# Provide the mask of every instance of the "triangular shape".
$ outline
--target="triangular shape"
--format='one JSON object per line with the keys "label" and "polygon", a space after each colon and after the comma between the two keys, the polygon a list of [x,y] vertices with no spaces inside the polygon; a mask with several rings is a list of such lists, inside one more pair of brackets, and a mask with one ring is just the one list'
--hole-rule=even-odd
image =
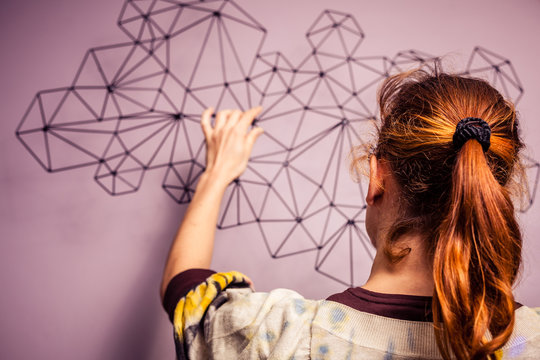
{"label": "triangular shape", "polygon": [[76,126],[77,123],[85,123],[97,120],[96,114],[92,112],[87,103],[81,101],[81,99],[72,91],[68,91],[67,95],[57,110],[53,114],[53,118],[47,119],[49,125],[72,125]]}
{"label": "triangular shape", "polygon": [[108,85],[104,72],[100,68],[97,63],[98,59],[95,55],[95,53],[92,49],[87,51],[74,79],[73,85],[79,88],[82,87],[90,87],[101,88]]}
{"label": "triangular shape", "polygon": [[49,146],[51,157],[51,169],[54,171],[58,171],[65,170],[97,164],[100,156],[90,151],[72,139],[69,139],[63,136],[62,132],[56,132],[53,130],[47,131],[47,141]]}

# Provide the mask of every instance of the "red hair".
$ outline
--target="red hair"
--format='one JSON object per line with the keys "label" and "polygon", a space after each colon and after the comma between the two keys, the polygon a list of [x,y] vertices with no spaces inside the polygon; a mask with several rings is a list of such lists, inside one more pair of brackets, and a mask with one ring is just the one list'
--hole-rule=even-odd
{"label": "red hair", "polygon": [[[434,284],[433,305],[434,329],[440,352],[445,359],[450,359],[452,354],[459,359],[488,359],[507,342],[513,330],[515,304],[511,289],[520,268],[522,238],[508,189],[512,175],[519,166],[518,154],[523,145],[518,135],[518,125],[513,105],[485,81],[442,73],[436,65],[432,71],[416,70],[392,76],[383,83],[378,95],[382,123],[379,127],[375,155],[388,161],[401,192],[398,217],[389,230],[386,239],[386,254],[395,262],[406,256],[408,251],[392,252],[392,245],[402,233],[422,234],[432,263]],[[471,139],[458,149],[452,142],[457,123],[465,117],[481,118],[491,126],[491,145],[485,154],[479,142]],[[489,331],[491,338],[486,337]]]}

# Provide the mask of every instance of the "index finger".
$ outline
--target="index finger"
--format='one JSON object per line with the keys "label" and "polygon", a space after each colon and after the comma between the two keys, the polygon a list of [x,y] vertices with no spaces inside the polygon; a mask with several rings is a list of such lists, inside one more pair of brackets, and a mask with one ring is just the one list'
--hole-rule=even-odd
{"label": "index finger", "polygon": [[247,130],[252,123],[255,117],[259,115],[262,111],[262,107],[261,106],[257,106],[257,107],[252,108],[243,113],[243,114],[237,124],[237,125],[243,132],[247,132]]}
{"label": "index finger", "polygon": [[202,113],[201,118],[201,124],[203,132],[206,138],[208,139],[212,131],[212,127],[210,121],[211,115],[213,114],[214,110],[211,106],[210,108],[208,108]]}

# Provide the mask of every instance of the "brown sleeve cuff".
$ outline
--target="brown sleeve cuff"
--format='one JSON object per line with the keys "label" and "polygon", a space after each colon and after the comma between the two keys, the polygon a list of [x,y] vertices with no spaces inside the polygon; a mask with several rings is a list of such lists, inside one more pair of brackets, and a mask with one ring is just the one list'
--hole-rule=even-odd
{"label": "brown sleeve cuff", "polygon": [[205,281],[210,276],[217,272],[207,269],[188,269],[178,274],[170,280],[165,292],[163,300],[163,306],[168,315],[171,322],[173,321],[174,313],[177,304],[181,298],[187,295],[189,291]]}

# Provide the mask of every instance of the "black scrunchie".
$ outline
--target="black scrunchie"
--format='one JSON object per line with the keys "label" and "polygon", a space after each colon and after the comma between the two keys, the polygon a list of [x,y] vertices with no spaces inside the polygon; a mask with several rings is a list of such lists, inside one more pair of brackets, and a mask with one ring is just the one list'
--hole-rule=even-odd
{"label": "black scrunchie", "polygon": [[485,153],[488,150],[490,146],[491,129],[488,123],[481,119],[472,117],[468,117],[463,119],[457,124],[455,132],[453,136],[453,144],[458,150],[462,147],[464,143],[471,139],[476,139],[480,143]]}

